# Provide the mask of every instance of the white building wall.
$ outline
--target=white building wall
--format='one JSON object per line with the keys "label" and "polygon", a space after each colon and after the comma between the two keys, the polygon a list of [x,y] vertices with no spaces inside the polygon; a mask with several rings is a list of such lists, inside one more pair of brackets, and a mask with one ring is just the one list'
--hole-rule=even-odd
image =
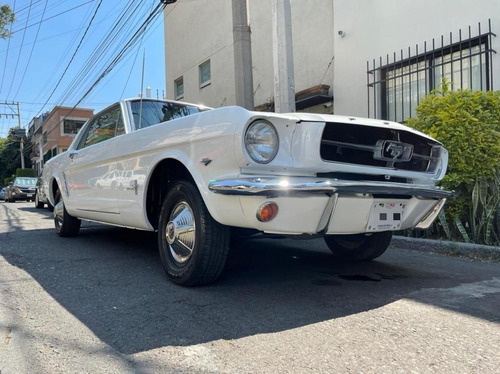
{"label": "white building wall", "polygon": [[[336,0],[334,4],[335,46],[334,72],[335,76],[334,89],[335,114],[345,115],[368,116],[367,62],[382,56],[399,54],[402,48],[406,57],[409,46],[415,54],[415,46],[419,44],[419,52],[423,51],[423,43],[427,42],[427,50],[434,37],[440,47],[441,34],[445,36],[445,46],[449,37],[449,33],[453,32],[453,41],[459,41],[458,30],[462,28],[462,39],[468,38],[468,26],[472,26],[472,36],[478,35],[478,22],[481,23],[482,33],[487,32],[488,19],[492,19],[492,32],[498,35],[492,39],[494,51],[500,52],[500,0],[495,0]],[[493,89],[500,90],[500,56],[493,54]],[[346,32],[344,38],[338,35],[339,30]]]}
{"label": "white building wall", "polygon": [[[232,35],[232,20],[231,1],[225,0],[208,0],[186,1],[180,0],[176,3],[166,7],[164,24],[165,36],[166,76],[166,96],[170,99],[174,99],[174,81],[183,75],[184,80],[184,101],[216,107],[235,102],[234,85],[234,57]],[[208,59],[211,59],[211,84],[200,89],[199,81],[199,65]]]}
{"label": "white building wall", "polygon": [[[214,107],[235,104],[233,35],[232,30],[232,12],[230,0],[179,0],[176,4],[167,6],[165,12],[166,84],[167,98],[174,99],[174,81],[182,75],[184,78],[184,100]],[[295,79],[296,92],[321,84],[333,85],[333,67],[330,63],[333,57],[333,0],[291,0]],[[272,2],[268,0],[249,0],[249,19],[251,30],[255,106],[273,101],[274,89],[272,42]],[[211,58],[211,84],[203,89],[199,89],[198,66],[208,58]]]}
{"label": "white building wall", "polygon": [[[333,58],[333,0],[291,0],[293,50],[294,52],[295,87],[298,92],[323,83],[332,87],[333,81],[333,66],[329,65]],[[252,51],[255,100],[255,104],[259,105],[274,100],[274,86],[272,26],[272,0],[249,0],[249,16],[252,33]]]}

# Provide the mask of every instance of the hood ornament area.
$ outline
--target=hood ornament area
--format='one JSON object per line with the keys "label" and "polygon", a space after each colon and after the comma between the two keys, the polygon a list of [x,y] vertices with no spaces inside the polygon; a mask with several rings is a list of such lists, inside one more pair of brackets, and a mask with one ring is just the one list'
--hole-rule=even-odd
{"label": "hood ornament area", "polygon": [[410,144],[397,141],[387,140],[378,140],[373,155],[374,159],[391,162],[407,162],[411,160],[413,154],[414,146]]}

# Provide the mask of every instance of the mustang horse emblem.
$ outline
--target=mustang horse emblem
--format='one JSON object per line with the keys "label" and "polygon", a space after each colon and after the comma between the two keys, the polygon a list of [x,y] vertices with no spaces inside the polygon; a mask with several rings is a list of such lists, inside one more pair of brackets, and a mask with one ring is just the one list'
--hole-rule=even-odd
{"label": "mustang horse emblem", "polygon": [[405,162],[410,161],[412,157],[414,148],[413,145],[396,141],[388,140],[378,140],[374,150],[374,158],[378,160],[388,161],[396,162],[394,161]]}
{"label": "mustang horse emblem", "polygon": [[395,144],[396,143],[391,143],[387,146],[386,151],[386,153],[389,153],[393,158],[395,160],[403,154],[404,150],[404,146]]}

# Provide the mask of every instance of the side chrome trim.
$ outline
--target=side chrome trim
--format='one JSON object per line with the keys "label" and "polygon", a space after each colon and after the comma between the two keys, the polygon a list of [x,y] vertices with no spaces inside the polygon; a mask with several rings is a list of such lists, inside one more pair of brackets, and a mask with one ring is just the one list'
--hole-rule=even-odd
{"label": "side chrome trim", "polygon": [[244,196],[253,195],[276,196],[285,196],[305,194],[332,194],[336,193],[353,194],[407,195],[428,198],[440,199],[453,197],[455,192],[443,190],[441,187],[423,185],[396,183],[361,181],[351,181],[332,179],[322,179],[310,177],[284,177],[280,178],[272,177],[254,177],[252,178],[247,178],[212,181],[208,187],[211,192],[227,195],[240,195]]}

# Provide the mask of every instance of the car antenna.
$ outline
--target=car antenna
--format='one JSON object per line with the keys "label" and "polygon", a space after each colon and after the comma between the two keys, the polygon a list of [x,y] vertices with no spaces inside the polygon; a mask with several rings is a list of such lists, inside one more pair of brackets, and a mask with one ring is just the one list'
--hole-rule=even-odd
{"label": "car antenna", "polygon": [[142,115],[143,95],[143,89],[144,77],[145,57],[145,48],[143,54],[142,72],[141,81],[140,98],[139,118],[138,129],[142,128],[141,127]]}

